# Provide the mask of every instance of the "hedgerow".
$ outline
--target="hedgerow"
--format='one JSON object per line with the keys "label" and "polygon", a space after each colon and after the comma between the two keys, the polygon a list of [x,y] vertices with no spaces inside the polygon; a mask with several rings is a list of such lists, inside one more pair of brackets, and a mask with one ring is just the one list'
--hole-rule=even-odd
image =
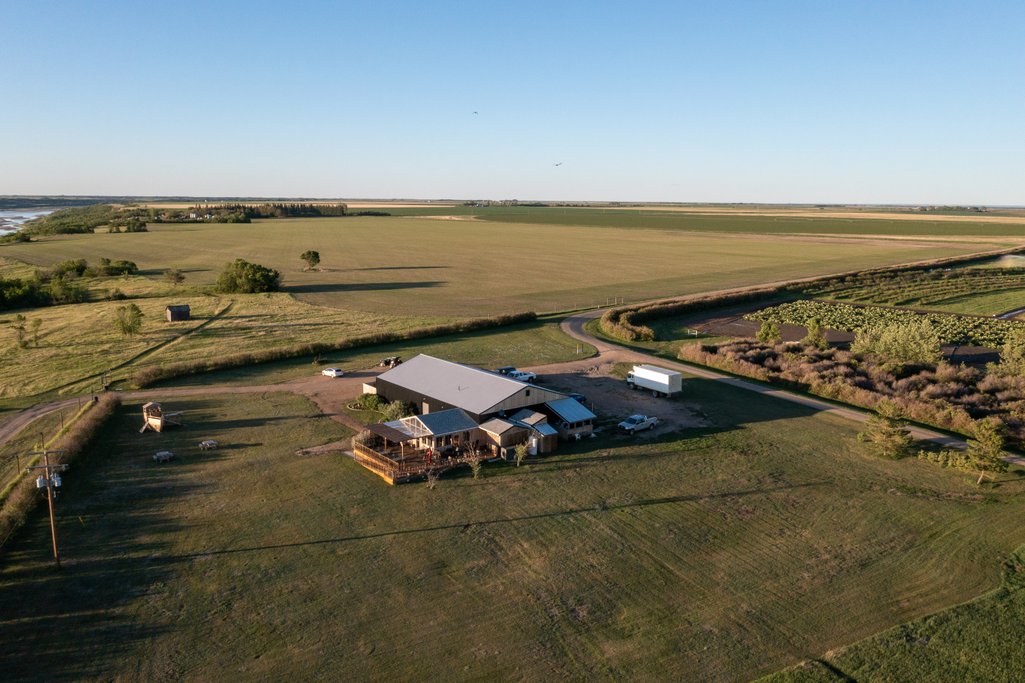
{"label": "hedgerow", "polygon": [[147,367],[137,371],[133,376],[134,384],[141,388],[166,379],[213,371],[247,366],[325,353],[432,337],[487,329],[536,321],[537,315],[533,311],[468,320],[454,323],[416,328],[397,332],[381,332],[349,337],[336,342],[306,343],[254,352],[211,357],[193,361],[187,361]]}

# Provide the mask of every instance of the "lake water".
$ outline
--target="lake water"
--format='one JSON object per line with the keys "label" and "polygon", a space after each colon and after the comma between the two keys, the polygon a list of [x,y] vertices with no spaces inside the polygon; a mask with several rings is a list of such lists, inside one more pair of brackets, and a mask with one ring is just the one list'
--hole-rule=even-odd
{"label": "lake water", "polygon": [[25,222],[32,219],[52,213],[53,209],[35,209],[18,209],[0,210],[0,235],[8,234],[16,231]]}

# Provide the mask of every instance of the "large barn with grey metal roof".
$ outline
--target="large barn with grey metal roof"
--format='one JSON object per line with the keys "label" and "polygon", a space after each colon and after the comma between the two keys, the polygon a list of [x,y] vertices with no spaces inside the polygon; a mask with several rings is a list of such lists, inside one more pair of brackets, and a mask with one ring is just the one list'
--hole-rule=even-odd
{"label": "large barn with grey metal roof", "polygon": [[549,402],[566,398],[565,394],[484,370],[421,354],[377,377],[374,386],[377,394],[389,401],[400,401],[412,404],[420,414],[427,414],[455,408],[463,410],[479,424],[493,417],[503,417],[514,413],[523,408],[532,408]]}

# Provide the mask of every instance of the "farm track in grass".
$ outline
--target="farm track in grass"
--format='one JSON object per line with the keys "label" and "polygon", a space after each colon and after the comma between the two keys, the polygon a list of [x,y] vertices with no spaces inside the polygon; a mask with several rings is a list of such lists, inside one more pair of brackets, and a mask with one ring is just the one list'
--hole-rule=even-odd
{"label": "farm track in grass", "polygon": [[[565,310],[605,304],[613,297],[636,301],[990,250],[1025,242],[1022,236],[967,236],[963,239],[888,241],[852,236],[781,235],[767,219],[750,224],[750,232],[704,231],[700,225],[670,230],[653,226],[624,224],[601,227],[558,223],[559,213],[544,213],[547,222],[445,221],[422,217],[334,218],[273,220],[242,224],[151,225],[148,233],[68,235],[0,247],[0,256],[41,267],[73,257],[95,262],[102,257],[132,260],[150,277],[158,280],[165,269],[176,266],[187,272],[187,285],[211,284],[225,263],[239,256],[281,270],[286,291],[313,304],[392,315],[461,318],[525,310]],[[304,271],[297,255],[307,249],[318,249],[322,258],[319,270]]]}
{"label": "farm track in grass", "polygon": [[[523,465],[486,465],[484,479],[446,476],[433,491],[422,485],[389,487],[342,455],[295,458],[295,448],[340,439],[346,432],[301,398],[283,394],[178,397],[173,404],[188,415],[188,428],[158,434],[138,434],[138,403],[129,402],[66,479],[58,514],[66,568],[58,577],[47,560],[47,521],[41,511],[3,556],[0,575],[0,619],[6,674],[67,678],[271,678],[315,670],[329,677],[434,678],[456,670],[471,678],[614,678],[737,681],[768,673],[996,586],[1000,558],[1023,541],[1020,520],[1025,482],[1012,472],[996,488],[979,490],[963,476],[912,461],[881,461],[866,455],[847,422],[699,379],[687,379],[686,395],[712,419],[708,427],[647,441],[611,435],[566,447],[559,455]],[[165,447],[180,455],[174,463],[157,467],[149,456]],[[224,448],[207,453],[193,449],[200,438],[216,438]],[[58,623],[64,639],[49,638]],[[29,581],[37,590],[14,590]]]}

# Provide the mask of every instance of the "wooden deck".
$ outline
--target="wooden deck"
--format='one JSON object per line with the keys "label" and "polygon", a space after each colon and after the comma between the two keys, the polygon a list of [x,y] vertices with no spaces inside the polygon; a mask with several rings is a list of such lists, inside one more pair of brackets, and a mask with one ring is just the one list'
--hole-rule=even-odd
{"label": "wooden deck", "polygon": [[470,456],[461,456],[447,457],[434,453],[430,459],[426,450],[407,450],[402,454],[397,448],[380,451],[361,444],[353,444],[353,454],[356,462],[378,475],[390,484],[403,483],[422,478],[430,471],[442,472],[466,464],[470,461]]}

